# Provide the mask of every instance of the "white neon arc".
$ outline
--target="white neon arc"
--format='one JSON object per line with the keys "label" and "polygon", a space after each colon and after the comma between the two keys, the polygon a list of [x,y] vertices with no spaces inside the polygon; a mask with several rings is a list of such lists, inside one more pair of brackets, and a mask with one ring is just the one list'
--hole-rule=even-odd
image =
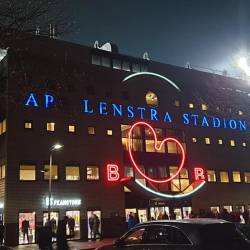
{"label": "white neon arc", "polygon": [[184,194],[177,194],[175,195],[165,194],[158,192],[155,191],[145,186],[137,180],[135,180],[136,183],[143,188],[149,192],[158,196],[160,196],[166,198],[179,198],[187,196],[192,194],[197,191],[205,185],[206,181],[204,181],[192,191],[188,193]]}
{"label": "white neon arc", "polygon": [[154,73],[150,72],[139,72],[132,74],[128,76],[125,78],[124,78],[123,82],[127,81],[129,79],[139,75],[149,75],[153,76],[158,77],[168,82],[179,91],[181,91],[177,85],[169,79],[159,74]]}

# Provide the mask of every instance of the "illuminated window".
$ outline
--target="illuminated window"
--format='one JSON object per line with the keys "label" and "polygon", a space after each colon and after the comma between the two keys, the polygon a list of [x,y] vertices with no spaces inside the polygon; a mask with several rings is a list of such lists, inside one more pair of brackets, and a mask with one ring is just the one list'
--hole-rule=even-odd
{"label": "illuminated window", "polygon": [[110,67],[110,59],[106,57],[101,57],[102,66],[106,67]]}
{"label": "illuminated window", "polygon": [[3,166],[0,166],[0,179],[4,179],[5,177],[5,165],[1,165]]}
{"label": "illuminated window", "polygon": [[113,59],[113,68],[116,69],[121,69],[121,60]]}
{"label": "illuminated window", "polygon": [[[188,172],[187,169],[183,168],[180,173],[180,174],[175,177],[171,182],[171,191],[175,192],[179,192],[184,190],[185,189],[189,186]],[[170,177],[174,175],[178,168],[177,166],[171,166],[169,167]]]}
{"label": "illuminated window", "polygon": [[216,107],[216,110],[219,111],[221,109],[218,107]]}
{"label": "illuminated window", "polygon": [[75,181],[80,180],[80,171],[79,166],[66,166],[66,181]]}
{"label": "illuminated window", "polygon": [[[138,180],[142,185],[146,186],[146,182],[145,178],[143,178],[136,170],[135,173],[135,180]],[[142,165],[137,166],[139,167],[140,171],[144,174],[145,174],[145,167]]]}
{"label": "illuminated window", "polygon": [[24,181],[35,181],[36,179],[36,166],[34,165],[20,165],[20,171],[19,180]]}
{"label": "illuminated window", "polygon": [[[57,180],[58,178],[58,165],[52,165],[51,172],[51,179],[53,180]],[[44,174],[44,180],[49,180],[49,176],[50,172],[49,174],[50,165],[44,165],[44,169],[48,171],[45,171]]]}
{"label": "illuminated window", "polygon": [[243,115],[243,112],[241,111],[239,111],[239,115]]}
{"label": "illuminated window", "polygon": [[207,178],[208,182],[216,182],[216,175],[214,170],[207,170]]}
{"label": "illuminated window", "polygon": [[211,144],[210,139],[211,138],[205,138],[205,142],[207,145]]}
{"label": "illuminated window", "polygon": [[221,183],[229,183],[229,177],[228,172],[226,172],[222,171],[224,172],[220,172],[220,179]]}
{"label": "illuminated window", "polygon": [[75,126],[73,125],[69,125],[69,130],[67,130],[71,133],[74,133],[75,131]]}
{"label": "illuminated window", "polygon": [[207,110],[207,106],[204,104],[202,104],[202,110],[205,110],[203,111]]}
{"label": "illuminated window", "polygon": [[132,166],[124,166],[124,177],[134,177],[134,171]]}
{"label": "illuminated window", "polygon": [[189,105],[189,108],[194,108],[194,106],[191,102]]}
{"label": "illuminated window", "polygon": [[149,91],[146,95],[146,102],[150,107],[155,108],[158,106],[158,98],[156,94],[151,91]]}
{"label": "illuminated window", "polygon": [[2,123],[2,133],[5,133],[6,131],[6,118]]}
{"label": "illuminated window", "polygon": [[108,136],[112,136],[113,134],[113,130],[111,129],[107,129],[107,134]]}
{"label": "illuminated window", "polygon": [[94,87],[92,86],[87,86],[87,94],[90,95],[94,95]]}
{"label": "illuminated window", "polygon": [[24,123],[24,128],[28,130],[31,129],[33,129],[33,123],[32,122],[28,122],[28,121]]}
{"label": "illuminated window", "polygon": [[197,142],[197,138],[194,138],[193,136],[192,141],[192,142],[196,143]]}
{"label": "illuminated window", "polygon": [[[131,142],[132,151],[143,151],[143,147],[142,132],[142,128],[138,126],[136,126],[133,130],[133,132]],[[121,125],[122,139],[123,150],[128,150],[127,146],[128,144],[128,140],[127,136],[128,132],[131,127],[130,125]]]}
{"label": "illuminated window", "polygon": [[123,61],[122,64],[122,70],[129,71],[130,71],[130,63],[129,62]]}
{"label": "illuminated window", "polygon": [[250,183],[250,172],[245,172],[244,175],[245,183]]}
{"label": "illuminated window", "polygon": [[241,178],[240,173],[239,171],[233,171],[233,182],[241,182]]}
{"label": "illuminated window", "polygon": [[89,126],[88,129],[88,134],[91,135],[95,135],[95,127],[91,126]]}
{"label": "illuminated window", "polygon": [[219,145],[223,145],[223,140],[221,139],[218,140]]}
{"label": "illuminated window", "polygon": [[246,142],[243,142],[243,147],[246,147],[247,146]]}
{"label": "illuminated window", "polygon": [[130,131],[131,126],[129,125],[121,125],[121,130],[122,140],[122,144],[123,150],[128,150],[128,146],[127,141],[128,141],[127,136],[129,129]]}
{"label": "illuminated window", "polygon": [[[185,132],[180,130],[171,130],[167,129],[167,137],[173,137],[180,141],[183,147],[185,152],[186,152],[185,134]],[[170,141],[168,141],[167,144],[168,149],[168,153],[175,154],[181,154],[181,150],[177,144],[177,143]]]}
{"label": "illuminated window", "polygon": [[235,147],[235,141],[234,140],[230,140],[230,143],[232,147]]}
{"label": "illuminated window", "polygon": [[122,99],[125,100],[129,100],[129,93],[127,91],[123,91],[122,94]]}
{"label": "illuminated window", "polygon": [[181,106],[180,105],[180,102],[177,100],[175,100],[175,104],[173,104],[177,107]]}
{"label": "illuminated window", "polygon": [[133,62],[132,67],[132,71],[135,72],[140,72],[140,64],[134,64]]}
{"label": "illuminated window", "polygon": [[166,179],[167,177],[167,167],[165,166],[158,166],[158,178],[161,179]]}
{"label": "illuminated window", "polygon": [[47,123],[47,131],[55,131],[55,123]]}
{"label": "illuminated window", "polygon": [[[146,152],[150,152],[165,153],[165,144],[162,145],[161,150],[155,150],[155,143],[152,131],[147,126],[145,129],[145,138]],[[157,146],[159,146],[160,145],[162,141],[164,136],[163,135],[163,129],[157,128],[155,128],[155,131],[157,135],[158,140],[157,142]]]}
{"label": "illuminated window", "polygon": [[101,63],[100,56],[94,55],[92,55],[92,64],[97,65],[101,65]]}
{"label": "illuminated window", "polygon": [[99,180],[99,166],[87,166],[87,180]]}

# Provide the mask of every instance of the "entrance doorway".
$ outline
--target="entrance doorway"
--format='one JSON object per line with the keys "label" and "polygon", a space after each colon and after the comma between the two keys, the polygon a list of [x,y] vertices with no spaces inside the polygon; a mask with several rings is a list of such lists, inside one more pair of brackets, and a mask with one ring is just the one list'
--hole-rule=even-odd
{"label": "entrance doorway", "polygon": [[[52,229],[52,230],[55,234],[57,231],[59,217],[59,213],[57,212],[50,212],[51,223]],[[48,213],[43,213],[43,226],[47,224],[46,223],[48,222]],[[56,238],[52,238],[53,243],[55,240],[56,242]]]}
{"label": "entrance doorway", "polygon": [[146,222],[148,220],[148,216],[147,209],[138,209],[138,215],[140,222]]}
{"label": "entrance doorway", "polygon": [[150,219],[153,220],[151,219],[157,220],[161,219],[162,215],[166,212],[166,213],[169,217],[170,213],[169,215],[169,207],[150,207]]}
{"label": "entrance doorway", "polygon": [[[73,233],[73,237],[72,238],[76,239],[80,239],[80,211],[66,211],[66,215],[69,219],[70,221],[71,219],[74,224],[75,224],[73,232],[71,232],[72,235]],[[70,235],[70,227],[70,223],[68,223],[69,226],[67,228],[67,235]]]}
{"label": "entrance doorway", "polygon": [[182,218],[182,208],[174,208],[173,210],[176,215],[176,220],[181,220]]}
{"label": "entrance doorway", "polygon": [[35,214],[34,212],[32,213],[19,213],[19,244],[22,244],[35,243]]}
{"label": "entrance doorway", "polygon": [[101,232],[101,211],[99,210],[95,210],[97,211],[87,211],[87,220],[88,234],[88,238],[91,239],[94,237],[93,226],[94,218],[94,214],[99,218],[100,222],[99,229],[100,234]]}

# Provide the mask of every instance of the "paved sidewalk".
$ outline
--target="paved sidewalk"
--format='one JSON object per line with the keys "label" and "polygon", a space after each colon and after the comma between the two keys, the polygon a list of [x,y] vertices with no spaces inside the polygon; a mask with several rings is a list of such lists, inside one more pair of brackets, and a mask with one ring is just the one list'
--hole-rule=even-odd
{"label": "paved sidewalk", "polygon": [[[71,250],[82,250],[86,249],[88,250],[95,249],[95,248],[111,244],[113,243],[115,239],[103,239],[102,241],[96,240],[98,241],[68,241],[68,244]],[[12,249],[17,250],[39,250],[39,248],[37,244],[31,244],[29,245],[20,245],[15,247],[11,247]],[[56,250],[56,244],[53,244],[53,246]]]}

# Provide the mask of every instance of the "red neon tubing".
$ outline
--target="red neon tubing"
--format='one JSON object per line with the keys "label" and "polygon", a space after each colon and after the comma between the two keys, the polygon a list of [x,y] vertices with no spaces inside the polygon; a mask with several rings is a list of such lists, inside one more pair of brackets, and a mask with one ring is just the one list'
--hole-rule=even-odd
{"label": "red neon tubing", "polygon": [[[145,122],[138,122],[134,124],[133,124],[131,128],[128,133],[128,150],[130,158],[134,166],[140,175],[146,179],[152,182],[157,183],[165,183],[170,181],[176,177],[180,172],[183,167],[185,160],[185,152],[183,147],[179,141],[177,139],[170,137],[165,138],[157,148],[157,136],[152,126]],[[178,168],[178,169],[173,176],[163,180],[153,179],[144,174],[139,168],[136,163],[133,157],[131,147],[131,141],[133,129],[138,125],[144,125],[150,128],[153,133],[154,137],[155,145],[155,150],[157,151],[161,150],[162,147],[165,142],[169,141],[173,141],[177,143],[181,150],[182,158],[181,162]]]}

